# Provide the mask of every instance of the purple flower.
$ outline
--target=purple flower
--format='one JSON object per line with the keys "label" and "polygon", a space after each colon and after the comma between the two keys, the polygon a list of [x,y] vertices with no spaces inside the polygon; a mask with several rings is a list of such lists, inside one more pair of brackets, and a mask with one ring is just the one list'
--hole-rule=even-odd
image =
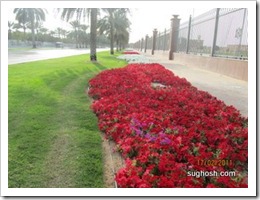
{"label": "purple flower", "polygon": [[157,134],[161,137],[166,137],[166,134],[162,131]]}
{"label": "purple flower", "polygon": [[142,136],[143,136],[143,131],[139,129],[138,129],[135,131],[137,135]]}
{"label": "purple flower", "polygon": [[130,127],[132,130],[135,129],[135,126],[131,124]]}
{"label": "purple flower", "polygon": [[134,131],[136,132],[141,129],[136,128],[136,127],[131,125],[130,128]]}
{"label": "purple flower", "polygon": [[132,120],[133,124],[141,128],[142,126],[140,122],[135,118],[133,116]]}
{"label": "purple flower", "polygon": [[151,136],[150,142],[153,142],[157,139],[154,135],[152,138]]}
{"label": "purple flower", "polygon": [[164,137],[160,142],[160,144],[165,145],[167,145],[171,143],[171,141],[168,137]]}
{"label": "purple flower", "polygon": [[160,131],[162,132],[158,132],[160,133],[158,134],[160,138],[161,139],[160,144],[165,145],[170,144],[171,141],[163,131]]}
{"label": "purple flower", "polygon": [[149,140],[149,142],[153,142],[158,138],[155,136],[150,135],[152,134],[147,133],[145,136],[145,138]]}

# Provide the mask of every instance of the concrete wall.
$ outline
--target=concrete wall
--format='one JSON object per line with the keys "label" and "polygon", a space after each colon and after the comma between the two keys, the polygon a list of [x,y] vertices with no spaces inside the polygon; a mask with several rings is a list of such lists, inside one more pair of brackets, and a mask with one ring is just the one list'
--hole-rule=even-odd
{"label": "concrete wall", "polygon": [[[248,81],[248,61],[242,60],[231,59],[216,57],[205,56],[195,55],[180,53],[174,53],[174,58],[173,63],[175,63],[189,66],[190,67],[196,67],[211,71],[244,81]],[[165,59],[168,59],[168,52],[166,51],[155,51],[155,55],[159,55],[165,57]]]}
{"label": "concrete wall", "polygon": [[197,67],[201,68],[228,76],[238,79],[246,81],[248,81],[248,61],[231,59],[215,57],[211,57],[201,56],[186,54],[174,53],[174,60],[175,62],[193,67]]}

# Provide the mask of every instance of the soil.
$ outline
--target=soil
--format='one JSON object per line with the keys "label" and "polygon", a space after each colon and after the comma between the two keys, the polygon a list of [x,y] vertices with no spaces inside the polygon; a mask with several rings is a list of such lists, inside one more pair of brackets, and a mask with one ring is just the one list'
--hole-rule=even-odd
{"label": "soil", "polygon": [[120,153],[114,151],[115,146],[116,146],[115,142],[105,139],[104,134],[102,134],[102,144],[104,163],[104,179],[105,187],[108,188],[116,188],[117,186],[116,181],[114,180],[116,172],[120,169],[124,167],[124,161]]}
{"label": "soil", "polygon": [[[115,176],[117,171],[122,168],[124,167],[124,160],[119,152],[117,152],[114,150],[116,146],[116,143],[111,140],[106,139],[104,133],[100,133],[102,138],[102,147],[103,155],[104,167],[103,165],[104,171],[104,184],[105,188],[117,188],[117,184],[115,180]],[[88,95],[89,88],[86,89],[86,94]],[[93,99],[89,97],[91,101],[92,104],[93,100]]]}

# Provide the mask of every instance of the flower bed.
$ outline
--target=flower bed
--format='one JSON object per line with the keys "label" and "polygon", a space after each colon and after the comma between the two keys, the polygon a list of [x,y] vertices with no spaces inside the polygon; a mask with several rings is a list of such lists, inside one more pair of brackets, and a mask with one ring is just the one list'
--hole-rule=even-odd
{"label": "flower bed", "polygon": [[124,54],[126,55],[121,55],[116,58],[121,59],[128,61],[126,62],[130,63],[151,63],[151,62],[148,58],[143,55],[131,54]]}
{"label": "flower bed", "polygon": [[[197,89],[184,79],[176,76],[170,71],[158,64],[129,64],[124,68],[108,70],[102,72],[89,81],[90,88],[89,94],[94,100],[92,107],[98,118],[100,130],[106,134],[107,138],[113,139],[117,144],[117,151],[121,152],[126,162],[126,166],[117,172],[116,179],[119,187],[247,187],[248,135],[247,122],[234,107],[228,106],[208,93]],[[196,177],[188,175],[199,171],[235,171],[236,176],[214,177],[210,176],[204,177]],[[223,164],[223,160],[229,161]],[[206,161],[210,160],[211,164]]]}
{"label": "flower bed", "polygon": [[138,52],[132,51],[124,51],[123,54],[132,54],[130,55],[135,54],[140,54]]}

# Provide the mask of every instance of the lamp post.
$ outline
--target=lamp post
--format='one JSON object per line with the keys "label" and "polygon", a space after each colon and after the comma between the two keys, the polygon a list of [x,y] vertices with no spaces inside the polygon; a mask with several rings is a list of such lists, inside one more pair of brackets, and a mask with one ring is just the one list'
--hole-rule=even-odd
{"label": "lamp post", "polygon": [[141,41],[141,45],[140,49],[141,53],[143,49],[143,44],[144,40],[142,37]]}
{"label": "lamp post", "polygon": [[147,34],[145,37],[145,43],[144,52],[146,53],[147,48],[148,36]]}
{"label": "lamp post", "polygon": [[179,31],[180,19],[178,19],[178,15],[173,15],[173,18],[171,20],[171,24],[170,41],[170,45],[169,56],[169,60],[173,60],[174,58],[174,57],[173,53],[177,51],[178,37]]}
{"label": "lamp post", "polygon": [[152,55],[154,55],[155,47],[156,47],[156,43],[157,31],[158,33],[157,29],[154,29],[153,32],[153,40],[152,51]]}

